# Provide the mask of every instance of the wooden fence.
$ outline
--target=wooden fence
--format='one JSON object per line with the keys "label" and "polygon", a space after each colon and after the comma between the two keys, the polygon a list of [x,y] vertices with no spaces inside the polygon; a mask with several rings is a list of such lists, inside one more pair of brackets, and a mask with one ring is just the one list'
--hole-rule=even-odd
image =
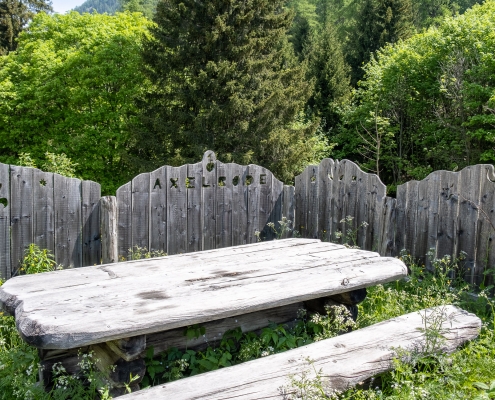
{"label": "wooden fence", "polygon": [[[164,166],[152,172],[139,175],[118,189],[116,196],[100,197],[100,187],[97,183],[68,178],[34,169],[0,164],[0,269],[2,278],[9,278],[17,270],[24,251],[31,242],[54,252],[57,262],[66,266],[85,266],[127,258],[130,249],[137,246],[173,254],[218,248],[255,242],[257,230],[265,240],[273,239],[274,234],[268,223],[274,223],[276,228],[283,215],[294,222],[294,226],[301,236],[337,241],[336,234],[355,236],[358,247],[397,257],[402,249],[428,265],[427,253],[432,249],[435,257],[456,256],[462,251],[467,254],[464,276],[467,281],[477,284],[493,282],[493,274],[484,282],[484,272],[495,263],[495,173],[492,165],[479,165],[468,167],[459,172],[436,171],[421,181],[412,181],[398,187],[396,198],[387,197],[385,186],[376,175],[365,173],[353,161],[325,159],[317,166],[309,166],[295,180],[295,187],[283,185],[268,169],[255,165],[225,164],[217,161],[214,153],[208,150],[200,163],[176,167]],[[348,216],[354,217],[351,222],[341,222]]]}
{"label": "wooden fence", "polygon": [[[202,162],[176,167],[164,166],[150,173],[141,174],[117,190],[115,206],[117,210],[112,211],[112,206],[105,207],[105,215],[116,213],[117,250],[119,259],[128,255],[128,250],[135,246],[144,247],[154,251],[159,250],[174,254],[219,248],[255,242],[257,238],[254,233],[258,230],[265,239],[273,239],[273,231],[266,225],[270,222],[277,223],[281,218],[284,211],[289,215],[293,206],[293,188],[282,184],[268,169],[255,165],[243,166],[236,164],[225,164],[217,161],[214,153],[209,151],[204,154]],[[105,204],[112,204],[112,200],[107,200]]]}
{"label": "wooden fence", "polygon": [[43,248],[50,250],[55,256],[57,262],[65,266],[83,266],[99,264],[101,259],[99,227],[99,202],[101,195],[100,185],[94,182],[64,177],[60,175],[41,171],[37,169],[3,164],[0,163],[0,277],[6,280],[17,273],[25,251],[32,242]]}
{"label": "wooden fence", "polygon": [[[362,172],[357,165],[347,160],[339,161],[325,159],[317,166],[311,166],[295,179],[296,213],[295,224],[303,236],[319,238],[323,240],[335,240],[335,235],[339,230],[344,235],[351,230],[356,231],[357,245],[364,249],[377,251],[382,255],[398,256],[403,249],[417,259],[429,265],[428,252],[432,250],[432,255],[439,258],[445,255],[457,256],[462,252],[466,253],[464,276],[466,281],[479,285],[493,282],[493,273],[484,280],[484,272],[495,265],[495,173],[492,165],[477,165],[468,167],[459,172],[437,171],[432,173],[422,181],[411,181],[398,187],[396,199],[385,196],[386,188],[376,175]],[[353,217],[352,223],[340,222],[348,215]]]}

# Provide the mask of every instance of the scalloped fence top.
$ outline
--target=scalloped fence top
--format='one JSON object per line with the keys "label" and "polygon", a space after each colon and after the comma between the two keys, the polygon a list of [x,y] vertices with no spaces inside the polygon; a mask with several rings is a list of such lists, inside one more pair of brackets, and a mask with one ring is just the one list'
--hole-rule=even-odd
{"label": "scalloped fence top", "polygon": [[436,256],[467,254],[463,273],[466,281],[487,285],[493,282],[493,276],[483,274],[487,267],[495,264],[495,173],[492,165],[474,165],[457,172],[436,171],[421,181],[411,181],[398,187],[396,199],[386,196],[386,187],[375,174],[364,173],[353,161],[325,159],[317,166],[308,166],[295,180],[295,186],[284,185],[267,169],[257,165],[246,166],[218,161],[213,151],[206,151],[201,162],[176,167],[164,166],[151,172],[141,174],[118,189],[115,197],[100,198],[100,184],[68,178],[30,168],[0,164],[0,275],[5,280],[17,273],[24,250],[33,242],[54,252],[57,263],[74,267],[91,265],[125,259],[129,256],[129,249],[137,247],[174,254],[226,247],[294,235],[292,231],[281,234],[280,222],[284,216],[299,236],[342,243],[344,237],[363,249],[376,251],[383,255],[398,256],[403,249],[416,258],[428,265],[426,254],[430,252]]}

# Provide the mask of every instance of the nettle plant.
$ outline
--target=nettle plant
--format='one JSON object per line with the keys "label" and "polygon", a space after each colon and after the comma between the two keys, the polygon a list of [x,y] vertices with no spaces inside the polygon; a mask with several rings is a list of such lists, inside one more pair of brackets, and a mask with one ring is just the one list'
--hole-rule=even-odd
{"label": "nettle plant", "polygon": [[[328,306],[326,315],[313,314],[309,315],[305,309],[299,309],[297,323],[289,325],[279,325],[273,324],[261,330],[259,334],[252,332],[244,332],[239,328],[225,332],[220,342],[215,343],[200,351],[189,349],[180,350],[174,347],[154,357],[153,347],[147,350],[146,361],[147,373],[142,382],[142,386],[151,386],[167,382],[251,360],[288,350],[320,340],[336,336],[356,326],[347,308],[340,306]],[[208,332],[202,327],[196,325],[185,329],[184,334],[188,339],[195,339],[203,335],[206,344],[208,341]]]}

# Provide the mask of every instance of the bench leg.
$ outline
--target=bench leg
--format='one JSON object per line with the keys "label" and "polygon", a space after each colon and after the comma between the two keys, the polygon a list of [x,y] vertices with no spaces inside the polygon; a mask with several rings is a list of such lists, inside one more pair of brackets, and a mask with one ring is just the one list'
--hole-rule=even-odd
{"label": "bench leg", "polygon": [[41,366],[39,374],[40,380],[47,391],[51,390],[54,384],[53,379],[53,369],[55,364],[60,364],[66,371],[69,375],[81,375],[81,362],[84,354],[93,353],[96,366],[104,375],[110,386],[110,393],[112,397],[116,397],[125,394],[126,386],[129,383],[131,375],[140,377],[129,386],[133,392],[139,389],[139,383],[143,378],[146,371],[145,362],[143,356],[146,346],[146,335],[134,337],[88,346],[82,348],[65,350],[39,350],[40,362]]}

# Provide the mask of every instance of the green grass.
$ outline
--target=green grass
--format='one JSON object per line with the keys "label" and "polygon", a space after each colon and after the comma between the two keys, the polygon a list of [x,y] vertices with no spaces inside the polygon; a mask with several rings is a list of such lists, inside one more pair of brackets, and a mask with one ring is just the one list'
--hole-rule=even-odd
{"label": "green grass", "polygon": [[[402,255],[411,272],[407,279],[385,285],[379,285],[369,289],[367,299],[359,305],[359,316],[355,327],[360,328],[391,318],[430,307],[448,304],[454,304],[478,315],[483,320],[483,327],[478,339],[466,344],[454,354],[410,354],[406,357],[399,356],[395,362],[395,370],[373,378],[370,388],[359,388],[325,397],[320,380],[304,381],[300,391],[302,399],[481,399],[495,399],[495,360],[494,301],[486,295],[492,288],[488,287],[476,296],[472,296],[472,289],[458,277],[463,266],[463,260],[446,258],[433,261],[431,272],[416,264],[408,255]],[[347,330],[351,322],[346,316],[347,310],[338,308],[330,308],[327,316],[307,315],[302,311],[298,323],[291,327],[273,325],[262,330],[259,334],[243,333],[238,329],[226,333],[221,342],[203,351],[170,349],[157,357],[153,357],[150,350],[147,356],[147,374],[144,378],[144,385],[152,385],[232,365],[256,358],[283,351],[336,335]],[[69,377],[58,367],[56,371],[56,385],[50,393],[45,393],[37,382],[39,360],[35,349],[24,343],[16,332],[14,318],[0,314],[0,399],[80,399],[109,398],[103,375],[94,369],[94,361],[90,356],[83,359],[83,372],[77,377]],[[23,264],[27,273],[56,268],[52,258],[42,250],[32,247],[28,252]],[[186,328],[184,334],[190,338],[208,334],[201,326],[194,326]],[[293,381],[288,376],[288,384],[302,385]],[[40,258],[45,258],[45,265],[39,262]],[[32,272],[28,267],[34,263]]]}
{"label": "green grass", "polygon": [[489,287],[474,297],[470,286],[458,278],[462,269],[462,259],[452,260],[447,257],[433,262],[431,272],[413,262],[408,255],[403,259],[412,271],[408,279],[386,285],[379,285],[369,290],[369,296],[360,306],[360,316],[357,324],[362,327],[407,313],[429,307],[447,304],[454,304],[477,315],[481,318],[483,325],[478,339],[468,342],[460,349],[451,355],[439,354],[428,355],[420,354],[395,359],[395,370],[375,378],[369,389],[352,389],[338,395],[338,399],[485,399],[495,398],[495,391],[490,391],[490,385],[495,379],[495,356],[494,301],[485,294],[493,288]]}

